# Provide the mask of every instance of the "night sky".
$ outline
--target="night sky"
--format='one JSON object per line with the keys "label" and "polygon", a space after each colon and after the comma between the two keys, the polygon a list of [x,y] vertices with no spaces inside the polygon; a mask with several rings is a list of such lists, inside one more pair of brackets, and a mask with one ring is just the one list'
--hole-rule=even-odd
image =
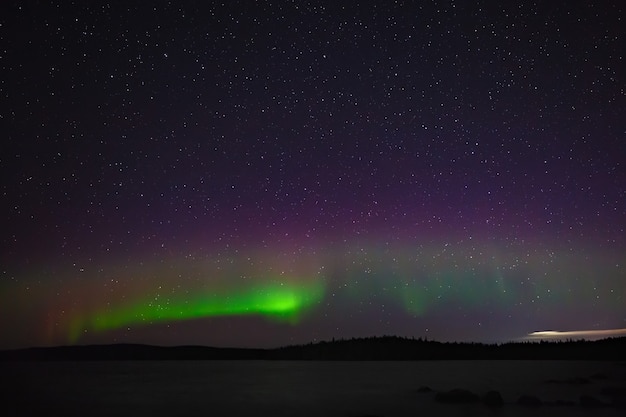
{"label": "night sky", "polygon": [[577,336],[618,334],[626,325],[626,106],[624,2],[616,1],[497,1],[243,2],[2,2],[0,9],[0,208],[0,348],[100,343],[200,344],[218,346],[267,347],[331,339],[383,335],[426,337],[431,340],[496,342],[521,339],[534,332],[561,331]]}

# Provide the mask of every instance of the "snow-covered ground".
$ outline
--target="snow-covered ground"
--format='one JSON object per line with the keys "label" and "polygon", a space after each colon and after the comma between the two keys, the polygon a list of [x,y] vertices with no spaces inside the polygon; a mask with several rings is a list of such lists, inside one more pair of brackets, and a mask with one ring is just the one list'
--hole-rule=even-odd
{"label": "snow-covered ground", "polygon": [[[30,415],[151,416],[390,416],[519,416],[592,415],[621,416],[625,409],[612,408],[588,409],[579,406],[546,406],[530,409],[517,404],[517,399],[524,394],[534,395],[547,402],[570,401],[578,403],[580,395],[590,395],[609,402],[600,392],[606,386],[626,387],[626,364],[611,362],[526,361],[339,362],[257,361],[189,361],[147,362],[44,362],[0,363],[4,382],[2,393],[2,416]],[[481,395],[490,390],[500,391],[505,403],[503,407],[493,410],[481,404],[456,405],[440,404],[435,401],[435,392],[463,388]],[[434,392],[419,393],[418,388],[429,386]]]}

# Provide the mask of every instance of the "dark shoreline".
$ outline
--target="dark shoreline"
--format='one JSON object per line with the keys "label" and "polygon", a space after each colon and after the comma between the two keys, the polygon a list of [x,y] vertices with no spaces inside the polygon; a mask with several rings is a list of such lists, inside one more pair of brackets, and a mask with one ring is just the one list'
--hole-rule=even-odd
{"label": "dark shoreline", "polygon": [[199,346],[179,346],[169,347],[135,344],[128,344],[40,347],[0,351],[0,361],[54,361],[67,360],[71,361],[116,360],[283,360],[374,361],[449,360],[575,360],[626,361],[626,337],[611,338],[594,341],[511,342],[500,344],[462,343],[448,343],[390,336],[350,339],[291,346],[271,349],[233,348],[222,348]]}

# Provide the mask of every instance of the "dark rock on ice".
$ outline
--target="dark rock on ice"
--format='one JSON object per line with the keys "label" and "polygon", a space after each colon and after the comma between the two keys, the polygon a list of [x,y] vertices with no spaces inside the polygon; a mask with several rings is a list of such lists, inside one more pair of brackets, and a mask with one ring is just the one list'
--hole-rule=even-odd
{"label": "dark rock on ice", "polygon": [[489,391],[483,396],[482,400],[484,404],[490,407],[501,407],[503,404],[503,399],[501,395],[498,391]]}
{"label": "dark rock on ice", "polygon": [[480,401],[479,396],[472,392],[464,389],[455,389],[445,392],[441,392],[437,393],[434,400],[441,403],[454,404],[475,403]]}
{"label": "dark rock on ice", "polygon": [[543,404],[542,400],[535,396],[529,395],[523,395],[521,396],[520,396],[517,402],[519,405],[529,407],[538,407],[542,405]]}
{"label": "dark rock on ice", "polygon": [[564,406],[574,406],[577,404],[573,401],[569,400],[560,400],[560,399],[549,404],[551,405],[563,407]]}
{"label": "dark rock on ice", "polygon": [[582,407],[589,408],[597,408],[604,407],[610,405],[599,399],[589,395],[581,395],[579,399],[580,404]]}

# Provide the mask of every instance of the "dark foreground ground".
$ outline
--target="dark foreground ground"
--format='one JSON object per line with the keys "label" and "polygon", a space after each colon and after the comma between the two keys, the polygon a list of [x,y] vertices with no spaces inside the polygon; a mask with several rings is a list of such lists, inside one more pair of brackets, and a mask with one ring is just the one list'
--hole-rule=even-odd
{"label": "dark foreground ground", "polygon": [[227,416],[312,416],[559,416],[625,416],[626,368],[625,362],[603,361],[448,360],[432,361],[269,361],[264,360],[140,361],[16,361],[0,362],[3,385],[0,402],[3,416]]}
{"label": "dark foreground ground", "polygon": [[622,416],[626,414],[626,337],[591,342],[575,341],[556,343],[513,343],[497,345],[447,343],[394,337],[343,340],[274,349],[229,349],[195,346],[165,347],[138,345],[71,346],[0,351],[0,372],[3,382],[0,392],[0,416],[229,416],[430,416]]}

